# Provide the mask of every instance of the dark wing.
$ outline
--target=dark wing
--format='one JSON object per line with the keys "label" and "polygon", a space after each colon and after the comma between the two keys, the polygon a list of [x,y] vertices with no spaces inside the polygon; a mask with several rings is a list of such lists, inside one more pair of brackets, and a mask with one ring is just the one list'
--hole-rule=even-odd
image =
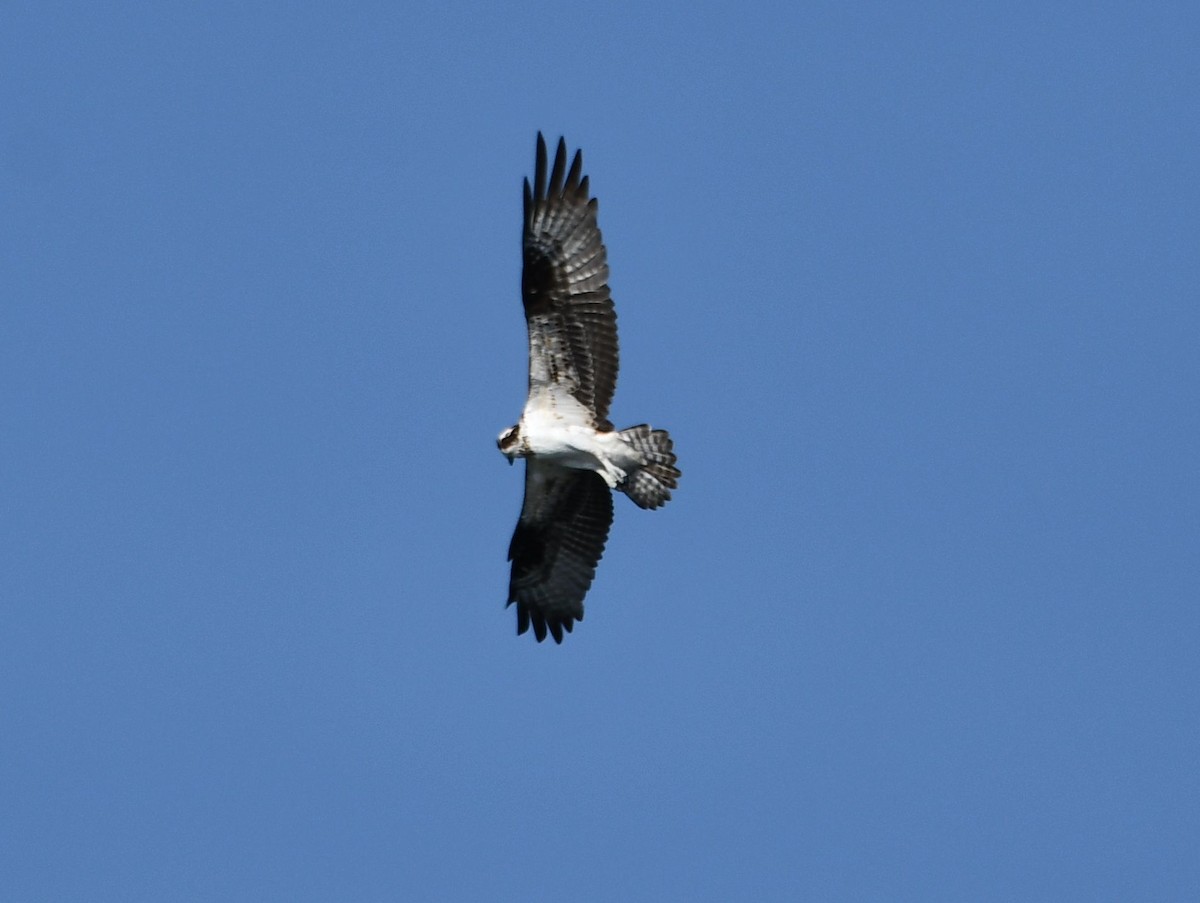
{"label": "dark wing", "polygon": [[572,631],[574,621],[583,619],[583,600],[594,578],[596,566],[602,555],[613,516],[611,491],[601,476],[594,472],[566,468],[535,458],[527,458],[525,495],[521,514],[511,542],[508,557],[512,564],[508,604],[517,603],[518,635],[527,631],[531,623],[538,641],[545,640],[548,628],[557,643],[562,643],[563,630]]}
{"label": "dark wing", "polygon": [[610,429],[607,417],[617,378],[618,360],[616,317],[607,280],[609,273],[605,249],[597,222],[597,201],[589,197],[588,178],[581,176],[582,164],[581,151],[576,152],[568,172],[565,140],[560,138],[548,183],[546,143],[539,132],[534,185],[525,180],[522,291],[530,342],[530,396],[543,387],[570,393],[592,414],[595,427]]}

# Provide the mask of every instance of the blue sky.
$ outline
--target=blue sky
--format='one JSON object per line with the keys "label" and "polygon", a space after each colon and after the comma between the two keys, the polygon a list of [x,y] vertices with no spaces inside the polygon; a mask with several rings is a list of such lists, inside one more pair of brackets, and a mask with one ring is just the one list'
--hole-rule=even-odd
{"label": "blue sky", "polygon": [[[0,896],[7,900],[1180,900],[1200,898],[1200,438],[1197,12],[1193,4],[299,4],[68,4],[6,3],[0,35],[0,557]],[[524,401],[525,341],[519,298],[520,189],[539,129],[583,148],[609,251],[623,355],[613,419],[670,428],[685,476],[671,505],[649,514],[622,500],[583,622],[560,648],[515,636],[504,557],[523,487],[493,444]]]}

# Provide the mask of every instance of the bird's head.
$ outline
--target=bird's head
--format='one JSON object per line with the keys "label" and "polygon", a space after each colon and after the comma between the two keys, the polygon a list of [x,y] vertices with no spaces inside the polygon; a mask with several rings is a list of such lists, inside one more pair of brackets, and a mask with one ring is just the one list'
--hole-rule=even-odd
{"label": "bird's head", "polygon": [[497,445],[501,452],[508,458],[510,465],[514,462],[515,458],[521,455],[522,438],[520,434],[519,423],[502,431],[497,440]]}

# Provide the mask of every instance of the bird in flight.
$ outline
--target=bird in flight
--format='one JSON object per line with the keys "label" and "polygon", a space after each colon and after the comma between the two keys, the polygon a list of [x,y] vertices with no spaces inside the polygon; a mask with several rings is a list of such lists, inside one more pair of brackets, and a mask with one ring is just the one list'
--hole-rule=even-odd
{"label": "bird in flight", "polygon": [[622,492],[641,508],[655,509],[668,502],[680,476],[669,433],[643,424],[616,431],[607,417],[619,370],[616,317],[608,282],[609,269],[597,219],[597,201],[589,195],[588,177],[582,175],[582,154],[577,150],[569,166],[566,144],[561,137],[548,174],[546,141],[538,133],[534,185],[525,179],[522,292],[529,342],[528,396],[519,422],[501,433],[496,443],[511,464],[518,457],[526,460],[524,501],[507,556],[512,563],[507,605],[517,605],[517,634],[532,628],[539,643],[550,633],[558,644],[584,614],[583,602],[604,549],[613,516],[612,489]]}

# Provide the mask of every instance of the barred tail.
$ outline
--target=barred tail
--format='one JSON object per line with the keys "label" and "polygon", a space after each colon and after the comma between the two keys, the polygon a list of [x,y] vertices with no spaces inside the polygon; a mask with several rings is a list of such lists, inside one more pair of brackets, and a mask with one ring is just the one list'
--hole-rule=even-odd
{"label": "barred tail", "polygon": [[652,430],[646,423],[620,431],[620,435],[643,458],[643,466],[632,471],[618,488],[629,496],[639,507],[654,509],[666,503],[671,497],[671,490],[676,488],[681,472],[675,466],[676,456],[673,452],[673,443],[666,430]]}

